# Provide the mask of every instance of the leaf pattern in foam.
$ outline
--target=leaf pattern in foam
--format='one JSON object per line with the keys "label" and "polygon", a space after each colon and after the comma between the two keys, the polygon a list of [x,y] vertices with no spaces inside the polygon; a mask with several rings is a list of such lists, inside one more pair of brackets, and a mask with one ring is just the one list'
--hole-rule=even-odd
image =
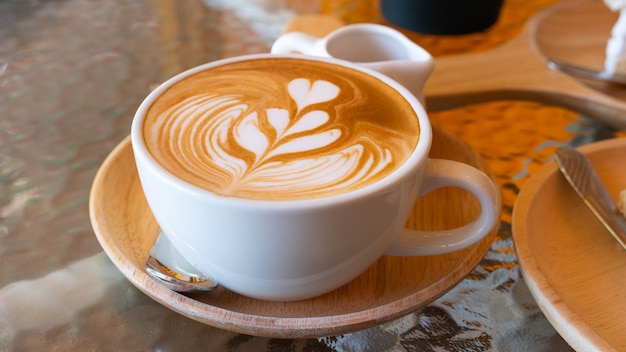
{"label": "leaf pattern in foam", "polygon": [[[387,149],[376,149],[369,154],[361,144],[355,144],[333,154],[286,162],[273,162],[267,163],[254,170],[252,174],[246,176],[247,181],[238,185],[242,189],[255,190],[259,188],[274,192],[294,192],[300,194],[317,190],[322,188],[328,190],[338,190],[344,187],[366,180],[391,162],[391,156]],[[365,166],[362,165],[362,158],[366,159]]]}
{"label": "leaf pattern in foam", "polygon": [[256,159],[258,160],[267,152],[270,142],[259,126],[258,114],[256,112],[252,112],[241,120],[234,128],[233,134],[238,144],[242,147],[256,154]]}
{"label": "leaf pattern in foam", "polygon": [[295,138],[281,144],[268,153],[268,157],[271,157],[282,154],[302,152],[309,151],[324,147],[331,144],[341,137],[341,130],[337,129],[333,129],[331,130],[324,131],[311,135],[307,135]]}
{"label": "leaf pattern in foam", "polygon": [[206,146],[206,151],[209,157],[215,164],[219,166],[232,175],[233,179],[239,179],[244,173],[248,167],[244,160],[232,155],[221,146],[227,143],[229,131],[232,124],[243,109],[239,106],[219,114],[208,127],[205,139]]}
{"label": "leaf pattern in foam", "polygon": [[[335,190],[367,180],[386,167],[392,160],[389,150],[378,146],[370,141],[355,142],[329,154],[325,150],[316,155],[303,156],[295,159],[272,158],[280,155],[310,151],[334,144],[342,136],[342,130],[337,128],[324,128],[331,120],[330,112],[313,109],[301,114],[301,109],[314,104],[331,100],[338,96],[339,88],[330,82],[295,79],[288,84],[289,95],[295,100],[299,110],[292,115],[285,108],[266,108],[263,114],[255,111],[245,114],[249,107],[234,97],[196,96],[182,102],[170,111],[172,117],[182,125],[186,125],[190,120],[184,118],[178,119],[176,115],[200,115],[200,120],[193,126],[185,126],[181,131],[190,128],[203,139],[198,147],[207,149],[193,151],[196,160],[189,160],[190,166],[201,164],[202,155],[206,155],[212,164],[221,167],[224,176],[224,189],[250,191],[276,192],[281,194],[315,192],[320,189]],[[228,144],[234,140],[241,147],[254,153],[256,159],[252,164],[234,154]],[[201,177],[207,176],[200,172]]]}
{"label": "leaf pattern in foam", "polygon": [[322,126],[328,122],[330,118],[327,112],[318,110],[314,110],[316,111],[311,111],[305,114],[296,122],[290,127],[285,136],[307,131],[311,131]]}
{"label": "leaf pattern in foam", "polygon": [[329,101],[337,97],[339,93],[339,87],[332,83],[324,80],[318,80],[311,83],[310,79],[299,78],[291,81],[288,85],[288,91],[293,100],[296,102],[299,111],[310,105],[323,102]]}
{"label": "leaf pattern in foam", "polygon": [[[239,186],[243,188],[249,187],[253,189],[260,186],[269,188],[270,189],[281,190],[289,189],[295,186],[301,189],[316,188],[328,185],[341,180],[345,181],[354,171],[363,153],[364,149],[361,145],[354,145],[334,154],[318,156],[301,160],[295,160],[287,162],[270,162],[260,166],[247,176],[247,181]],[[275,181],[280,179],[280,183]]]}
{"label": "leaf pattern in foam", "polygon": [[282,136],[290,122],[290,118],[289,113],[286,109],[274,108],[266,109],[268,122],[272,125],[276,132],[277,136]]}

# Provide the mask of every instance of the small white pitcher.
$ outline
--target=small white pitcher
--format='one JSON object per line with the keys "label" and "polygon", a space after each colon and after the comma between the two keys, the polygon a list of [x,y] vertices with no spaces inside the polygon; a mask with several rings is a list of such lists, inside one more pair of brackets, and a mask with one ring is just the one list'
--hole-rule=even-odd
{"label": "small white pitcher", "polygon": [[417,45],[403,34],[389,27],[376,24],[353,24],[339,28],[321,39],[301,32],[290,32],[279,37],[272,46],[271,52],[275,54],[281,54],[297,52],[308,55],[330,57],[350,61],[380,72],[393,79],[404,86],[424,104],[423,89],[425,83],[433,69],[434,61],[431,55],[424,49]]}

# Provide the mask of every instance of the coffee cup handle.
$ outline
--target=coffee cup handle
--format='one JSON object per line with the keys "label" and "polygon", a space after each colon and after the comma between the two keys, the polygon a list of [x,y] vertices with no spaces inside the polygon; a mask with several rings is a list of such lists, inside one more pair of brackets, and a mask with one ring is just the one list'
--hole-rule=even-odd
{"label": "coffee cup handle", "polygon": [[453,252],[467,247],[477,242],[486,236],[492,229],[496,222],[500,209],[500,195],[497,187],[489,177],[474,167],[460,162],[442,159],[429,159],[428,167],[419,193],[419,197],[437,188],[452,186],[467,190],[477,198],[481,207],[481,212],[478,218],[468,224],[453,229],[438,231],[428,231],[414,230],[405,228],[385,254],[395,256],[410,256],[433,255]]}
{"label": "coffee cup handle", "polygon": [[271,48],[271,54],[280,54],[299,53],[309,55],[329,56],[324,52],[316,52],[322,50],[320,44],[323,39],[319,38],[300,32],[290,32],[282,35],[274,42]]}

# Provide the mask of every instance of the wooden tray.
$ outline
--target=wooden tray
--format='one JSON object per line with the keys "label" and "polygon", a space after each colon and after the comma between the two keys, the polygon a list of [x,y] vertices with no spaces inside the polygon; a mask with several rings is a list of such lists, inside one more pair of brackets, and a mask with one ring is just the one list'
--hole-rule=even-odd
{"label": "wooden tray", "polygon": [[[222,288],[208,293],[184,295],[168,290],[152,279],[144,271],[144,263],[159,230],[146,203],[138,178],[128,137],[106,159],[95,178],[90,195],[90,216],[97,237],[105,252],[127,279],[146,294],[170,309],[198,321],[220,328],[253,335],[288,338],[300,338],[341,334],[373,326],[410,313],[431,302],[455,286],[477,265],[492,243],[498,226],[483,240],[467,249],[450,254],[420,257],[383,257],[364,273],[348,284],[328,294],[312,299],[289,303],[262,301],[241,296]],[[442,229],[467,223],[477,215],[480,204],[465,191],[455,188],[447,188],[434,191],[419,200],[426,212],[413,215],[408,222],[409,227],[417,228],[416,223],[421,223],[421,229]],[[431,156],[458,160],[486,170],[481,160],[466,144],[435,126]]]}
{"label": "wooden tray", "polygon": [[[606,44],[618,15],[607,8],[601,0],[567,0],[551,6],[531,17],[520,35],[496,49],[475,53],[436,57],[434,72],[427,82],[424,91],[428,110],[433,111],[462,106],[467,104],[506,99],[531,100],[567,108],[598,119],[617,127],[626,128],[626,87],[580,80],[563,73],[551,70],[546,66],[549,58],[594,69],[603,70]],[[337,19],[327,16],[304,16],[295,18],[285,26],[285,31],[299,31],[321,37],[342,25]]]}
{"label": "wooden tray", "polygon": [[[626,351],[626,253],[592,214],[558,170],[554,162],[550,162],[534,175],[523,188],[518,197],[513,211],[513,235],[524,278],[533,296],[548,319],[569,344],[578,351]],[[580,148],[590,159],[609,191],[616,199],[621,189],[626,189],[626,137],[594,143]]]}

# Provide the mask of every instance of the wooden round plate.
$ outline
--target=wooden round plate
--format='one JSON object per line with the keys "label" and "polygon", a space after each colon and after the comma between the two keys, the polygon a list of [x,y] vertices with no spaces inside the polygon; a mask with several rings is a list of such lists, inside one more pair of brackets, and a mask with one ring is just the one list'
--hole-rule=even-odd
{"label": "wooden round plate", "polygon": [[[97,237],[105,252],[127,279],[146,294],[163,305],[192,319],[217,327],[251,335],[286,338],[301,338],[342,334],[362,329],[400,317],[428,304],[455,286],[477,265],[492,243],[498,226],[480,242],[464,250],[444,255],[417,257],[383,257],[365,272],[350,283],[332,292],[312,299],[294,302],[274,302],[258,300],[239,295],[222,288],[207,293],[183,295],[169,290],[148,276],[144,270],[144,263],[159,230],[145,200],[137,174],[130,142],[127,137],[106,159],[95,178],[90,195],[90,216]],[[406,226],[425,229],[441,229],[459,226],[476,217],[480,206],[466,191],[451,187],[434,191],[419,200],[425,212],[411,216]],[[435,126],[431,156],[462,161],[487,171],[480,158],[464,142]]]}
{"label": "wooden round plate", "polygon": [[[548,319],[568,343],[578,351],[626,351],[626,253],[617,242],[602,226],[560,173],[554,162],[550,162],[532,177],[520,192],[515,205],[513,215],[513,236],[524,279],[533,296]],[[580,148],[581,152],[586,154],[609,191],[616,199],[621,189],[626,189],[626,137],[594,143]]]}

